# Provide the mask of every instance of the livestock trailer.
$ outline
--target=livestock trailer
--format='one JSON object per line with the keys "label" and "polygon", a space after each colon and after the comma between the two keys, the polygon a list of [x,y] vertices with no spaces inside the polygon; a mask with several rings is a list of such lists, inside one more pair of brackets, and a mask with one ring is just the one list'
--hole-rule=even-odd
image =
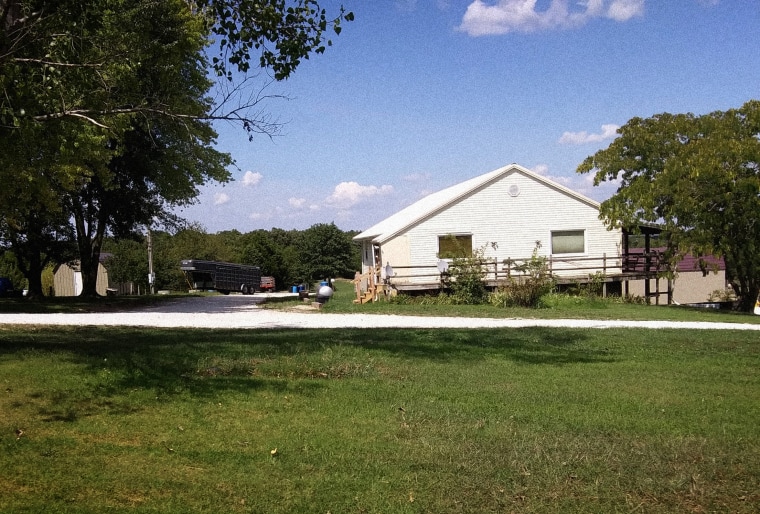
{"label": "livestock trailer", "polygon": [[259,266],[254,266],[212,261],[194,260],[182,260],[181,267],[189,284],[195,289],[213,289],[225,294],[235,291],[245,294],[252,294],[261,288],[261,272]]}

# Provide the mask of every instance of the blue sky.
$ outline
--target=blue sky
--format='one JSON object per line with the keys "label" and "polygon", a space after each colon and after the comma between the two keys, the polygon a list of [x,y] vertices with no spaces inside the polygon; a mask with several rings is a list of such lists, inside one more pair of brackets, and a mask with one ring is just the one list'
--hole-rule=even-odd
{"label": "blue sky", "polygon": [[[237,163],[232,183],[204,187],[198,203],[180,213],[212,233],[225,230],[304,229],[314,224],[333,222],[343,230],[363,230],[429,193],[514,162],[538,172],[598,201],[604,200],[615,191],[591,186],[590,177],[576,174],[575,169],[585,157],[609,145],[617,128],[634,116],[647,117],[662,112],[702,114],[741,106],[746,101],[760,96],[760,1],[746,0],[345,0],[342,4],[356,15],[325,53],[304,62],[289,80],[268,86],[267,93],[289,97],[266,100],[261,107],[276,120],[285,123],[280,136],[247,138],[240,127],[219,124],[218,149],[230,153]],[[326,1],[322,6],[335,13],[340,2]]]}

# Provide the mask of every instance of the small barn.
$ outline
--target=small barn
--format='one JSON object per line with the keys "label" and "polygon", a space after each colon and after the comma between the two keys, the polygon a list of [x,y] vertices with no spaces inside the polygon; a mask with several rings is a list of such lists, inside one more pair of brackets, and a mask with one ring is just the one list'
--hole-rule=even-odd
{"label": "small barn", "polygon": [[[81,269],[78,261],[60,264],[55,267],[53,281],[54,296],[80,296],[83,286]],[[108,293],[109,284],[108,273],[102,262],[105,257],[101,255],[101,261],[98,266],[98,275],[96,285],[97,294],[104,296]]]}
{"label": "small barn", "polygon": [[[675,265],[676,278],[672,281],[671,288],[672,302],[678,304],[694,304],[709,303],[713,301],[712,295],[716,292],[724,292],[728,290],[729,286],[726,275],[726,268],[724,259],[710,256],[704,258],[706,265],[706,273],[702,271],[699,261],[695,256],[688,254]],[[630,284],[629,294],[635,296],[645,296],[644,281],[637,281]],[[667,286],[665,278],[653,279],[661,283],[655,284],[655,288],[664,290]],[[666,248],[656,248],[655,252],[664,252]],[[632,253],[643,249],[632,249]]]}
{"label": "small barn", "polygon": [[389,279],[398,290],[427,289],[438,282],[441,271],[458,251],[470,256],[473,250],[483,249],[485,258],[494,263],[492,282],[496,282],[510,272],[511,264],[530,257],[537,246],[539,255],[550,257],[554,277],[570,281],[598,273],[606,275],[620,274],[622,270],[622,231],[618,229],[609,230],[599,218],[599,203],[516,164],[512,164],[431,194],[353,237],[362,244],[362,274],[379,268],[382,280]]}

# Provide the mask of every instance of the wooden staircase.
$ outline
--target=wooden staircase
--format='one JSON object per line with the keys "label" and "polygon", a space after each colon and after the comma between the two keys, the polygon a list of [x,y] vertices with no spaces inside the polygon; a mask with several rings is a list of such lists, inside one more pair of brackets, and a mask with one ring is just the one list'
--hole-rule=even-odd
{"label": "wooden staircase", "polygon": [[[380,268],[378,267],[363,274],[357,272],[353,281],[357,298],[353,300],[353,303],[358,304],[363,304],[378,300],[379,295],[384,294],[385,289],[384,285],[379,283],[380,272]],[[363,289],[362,284],[366,279],[366,289]]]}

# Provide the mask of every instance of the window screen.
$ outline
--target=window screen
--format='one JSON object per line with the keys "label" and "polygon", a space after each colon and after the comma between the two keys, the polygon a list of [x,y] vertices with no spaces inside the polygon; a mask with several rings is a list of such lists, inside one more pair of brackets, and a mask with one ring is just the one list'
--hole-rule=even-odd
{"label": "window screen", "polygon": [[438,251],[438,257],[443,259],[450,258],[464,258],[472,256],[472,235],[451,235],[439,236],[438,241],[439,250]]}
{"label": "window screen", "polygon": [[574,230],[570,231],[552,231],[552,254],[568,254],[585,253],[585,234],[583,230]]}

